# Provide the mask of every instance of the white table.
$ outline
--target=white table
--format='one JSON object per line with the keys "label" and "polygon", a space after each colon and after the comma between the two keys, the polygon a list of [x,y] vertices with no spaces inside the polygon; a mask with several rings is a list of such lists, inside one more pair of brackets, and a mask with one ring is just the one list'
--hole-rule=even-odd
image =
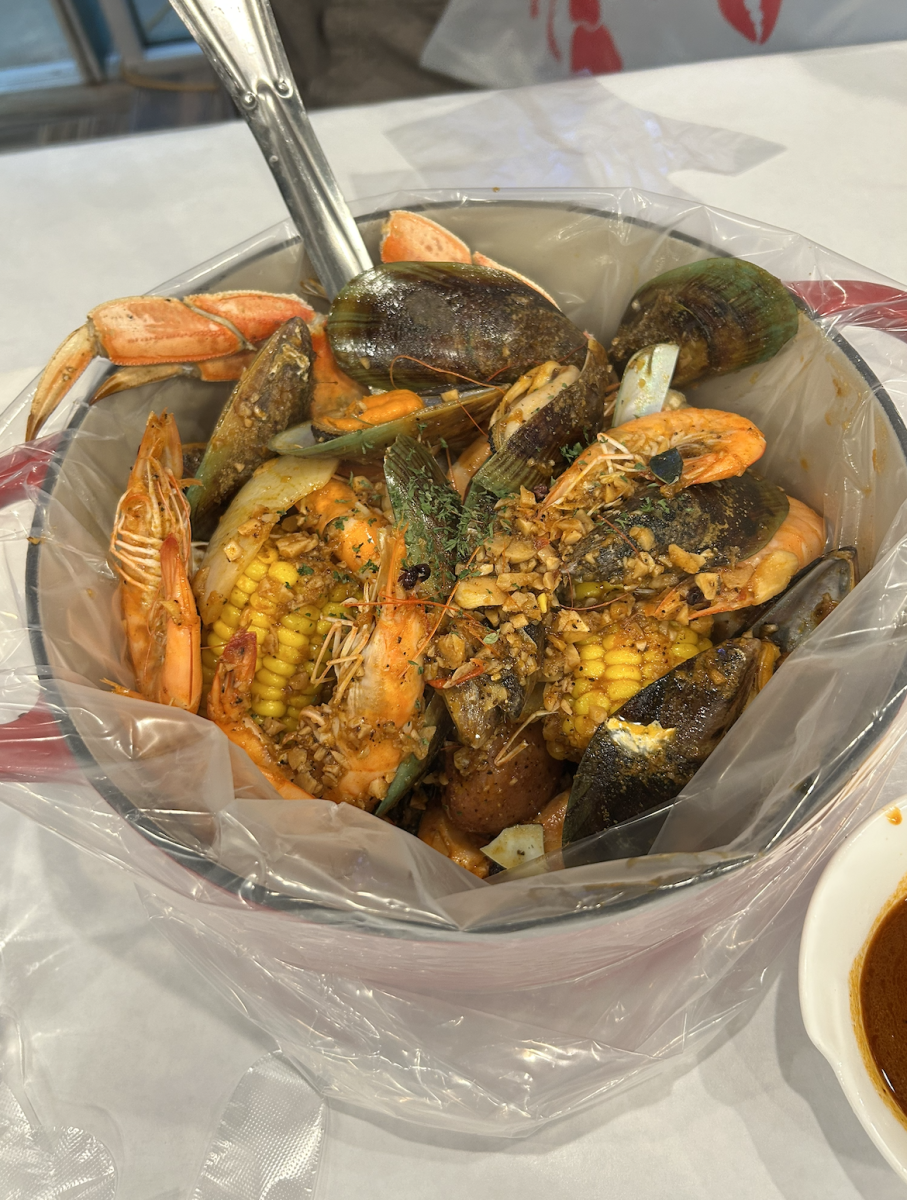
{"label": "white table", "polygon": [[[28,1094],[41,1121],[90,1129],[113,1150],[119,1167],[119,1200],[182,1200],[187,1197],[225,1102],[247,1066],[273,1047],[269,1039],[226,1004],[147,921],[132,884],[117,869],[77,851],[9,810],[0,809],[3,880],[0,898],[0,1053],[16,1020],[25,1045]],[[333,1108],[318,1198],[378,1200],[428,1196],[452,1200],[482,1193],[533,1200],[558,1196],[688,1200],[706,1197],[801,1200],[887,1200],[904,1192],[852,1115],[825,1062],[804,1036],[797,999],[796,945],[790,946],[760,1007],[730,1028],[710,1054],[523,1142],[485,1144],[456,1135],[442,1136]],[[230,125],[0,156],[0,407],[15,394],[89,308],[104,298],[142,292],[284,217],[283,204],[244,125]],[[607,87],[632,104],[676,117],[755,134],[783,144],[787,150],[739,177],[684,171],[673,181],[699,200],[798,231],[888,275],[907,280],[907,145],[900,133],[907,108],[907,42],[890,45],[680,67],[607,78]],[[382,134],[414,117],[456,109],[475,97],[460,95],[315,114],[314,124],[349,195],[352,176],[407,167]],[[902,757],[885,792],[892,799],[907,789],[907,757]]]}

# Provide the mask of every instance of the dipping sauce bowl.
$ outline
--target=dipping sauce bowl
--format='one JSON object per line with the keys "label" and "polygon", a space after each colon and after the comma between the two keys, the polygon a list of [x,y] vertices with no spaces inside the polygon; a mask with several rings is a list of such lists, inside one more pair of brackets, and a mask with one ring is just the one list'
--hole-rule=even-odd
{"label": "dipping sauce bowl", "polygon": [[[802,935],[799,965],[799,986],[802,1017],[809,1037],[830,1063],[852,1108],[881,1153],[900,1176],[907,1181],[907,1117],[896,1105],[871,1057],[864,1032],[860,1003],[860,974],[871,939],[893,906],[907,898],[907,796],[873,814],[847,839],[828,864],[812,897]],[[902,985],[907,992],[907,968]]]}

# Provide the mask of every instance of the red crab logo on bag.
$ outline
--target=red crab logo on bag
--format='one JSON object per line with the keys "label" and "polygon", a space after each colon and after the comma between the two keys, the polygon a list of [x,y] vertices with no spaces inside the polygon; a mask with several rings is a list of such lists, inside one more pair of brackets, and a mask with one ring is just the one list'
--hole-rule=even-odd
{"label": "red crab logo on bag", "polygon": [[[572,74],[600,74],[617,72],[623,69],[623,62],[608,28],[602,24],[599,0],[569,0],[569,18],[575,27],[572,34],[570,48],[570,69]],[[548,49],[557,62],[562,60],[562,54],[555,35],[555,11],[557,0],[548,0],[546,26]],[[530,17],[536,20],[540,15],[540,0],[530,0]]]}
{"label": "red crab logo on bag", "polygon": [[771,36],[776,24],[783,0],[718,0],[719,9],[727,21],[748,40],[758,44],[764,44]]}

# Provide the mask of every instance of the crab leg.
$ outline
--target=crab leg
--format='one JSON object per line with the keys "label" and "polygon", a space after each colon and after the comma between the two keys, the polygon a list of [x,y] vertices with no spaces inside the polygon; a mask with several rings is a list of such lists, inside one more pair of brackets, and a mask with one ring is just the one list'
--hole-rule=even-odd
{"label": "crab leg", "polygon": [[182,299],[154,296],[129,297],[101,304],[90,312],[86,324],[68,337],[51,358],[36,390],[27,428],[27,439],[32,440],[94,356],[102,356],[119,366],[134,368],[123,385],[106,384],[103,394],[181,373],[188,362],[200,364],[196,372],[203,378],[218,380],[238,378],[255,348],[292,316],[311,322],[315,311],[298,297],[254,291],[189,295]]}

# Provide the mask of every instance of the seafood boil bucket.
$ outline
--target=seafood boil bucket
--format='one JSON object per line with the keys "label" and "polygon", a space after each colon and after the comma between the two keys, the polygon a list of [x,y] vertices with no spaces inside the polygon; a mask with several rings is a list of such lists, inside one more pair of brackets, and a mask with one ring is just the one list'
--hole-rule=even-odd
{"label": "seafood boil bucket", "polygon": [[[279,800],[254,767],[210,722],[184,712],[113,694],[104,680],[131,686],[107,547],[111,526],[149,411],[173,410],[184,442],[206,440],[229,388],[178,378],[86,403],[110,365],[95,361],[38,443],[7,455],[0,481],[0,555],[10,594],[0,639],[0,799],[135,875],[150,915],[185,955],[277,1040],[325,1095],[428,1126],[515,1136],[583,1106],[701,1044],[764,988],[766,968],[799,924],[815,874],[845,832],[872,810],[906,728],[900,709],[907,684],[907,431],[907,306],[893,285],[797,236],[683,201],[626,191],[407,194],[374,201],[360,223],[373,254],[388,207],[423,210],[476,249],[540,282],[575,323],[608,344],[628,300],[642,282],[674,266],[726,253],[752,260],[787,282],[802,303],[798,334],[772,361],[688,388],[690,403],[740,412],[758,424],[768,441],[759,472],[826,516],[832,546],[857,546],[862,582],[758,696],[670,810],[647,857],[614,858],[497,882],[476,879],[417,839],[347,804]],[[297,235],[284,224],[159,289],[166,295],[249,287],[289,293],[312,274]],[[0,452],[11,450],[9,430],[31,400],[28,392],[0,417]]]}

